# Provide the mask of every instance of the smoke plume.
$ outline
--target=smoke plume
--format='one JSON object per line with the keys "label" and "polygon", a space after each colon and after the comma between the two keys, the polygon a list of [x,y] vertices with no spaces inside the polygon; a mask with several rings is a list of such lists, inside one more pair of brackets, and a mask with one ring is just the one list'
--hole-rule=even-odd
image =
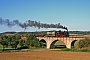
{"label": "smoke plume", "polygon": [[21,27],[22,28],[26,29],[28,27],[38,27],[39,29],[42,28],[60,28],[68,30],[67,27],[60,25],[60,23],[56,24],[50,24],[44,23],[40,23],[40,21],[36,22],[38,21],[27,20],[29,21],[22,23],[18,21],[20,20],[15,20],[11,21],[8,19],[4,19],[0,18],[0,25],[5,25],[9,27],[15,26],[16,25]]}

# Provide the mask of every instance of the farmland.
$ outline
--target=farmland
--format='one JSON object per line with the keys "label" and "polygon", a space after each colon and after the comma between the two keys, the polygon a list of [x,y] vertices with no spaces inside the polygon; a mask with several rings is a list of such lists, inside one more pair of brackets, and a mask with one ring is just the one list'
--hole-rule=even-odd
{"label": "farmland", "polygon": [[82,52],[65,52],[51,51],[37,51],[35,52],[16,52],[4,53],[0,53],[0,60],[89,60],[90,58],[90,53]]}

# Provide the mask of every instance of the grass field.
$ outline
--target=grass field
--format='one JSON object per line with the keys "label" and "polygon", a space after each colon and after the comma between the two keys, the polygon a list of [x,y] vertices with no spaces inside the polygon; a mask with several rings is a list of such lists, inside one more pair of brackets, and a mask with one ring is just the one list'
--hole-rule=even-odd
{"label": "grass field", "polygon": [[57,45],[65,45],[64,42],[60,41],[58,41],[54,44]]}
{"label": "grass field", "polygon": [[54,44],[55,48],[66,48],[66,44],[65,46],[64,42],[60,41],[58,41]]}

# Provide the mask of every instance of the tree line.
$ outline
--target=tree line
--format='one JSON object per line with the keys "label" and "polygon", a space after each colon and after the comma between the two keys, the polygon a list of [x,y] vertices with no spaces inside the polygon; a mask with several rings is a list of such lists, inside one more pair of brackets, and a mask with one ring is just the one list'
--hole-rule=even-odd
{"label": "tree line", "polygon": [[44,47],[44,46],[43,42],[41,42],[35,37],[33,36],[35,35],[29,35],[25,36],[25,38],[20,35],[21,34],[18,34],[10,36],[5,35],[1,35],[0,38],[0,43],[3,47],[3,51],[2,49],[3,52],[6,47],[17,49],[19,45],[20,47],[18,48],[21,48],[25,47],[30,48],[34,47],[37,48]]}
{"label": "tree line", "polygon": [[[44,34],[48,31],[42,31],[38,32],[6,32],[0,33],[0,35],[7,34],[16,34],[14,33],[23,34],[33,34],[37,33]],[[71,34],[84,34],[82,35],[90,34],[90,31],[68,31],[70,35]]]}
{"label": "tree line", "polygon": [[69,31],[69,34],[84,34],[82,35],[90,34],[90,31]]}

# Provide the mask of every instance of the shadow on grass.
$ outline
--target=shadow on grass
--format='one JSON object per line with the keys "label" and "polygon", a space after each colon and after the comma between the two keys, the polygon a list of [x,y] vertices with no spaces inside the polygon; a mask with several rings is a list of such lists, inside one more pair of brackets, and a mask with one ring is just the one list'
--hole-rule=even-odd
{"label": "shadow on grass", "polygon": [[25,49],[30,49],[26,46],[22,46],[24,47],[17,48],[18,50]]}
{"label": "shadow on grass", "polygon": [[16,48],[5,48],[4,51],[1,47],[0,52],[15,52],[26,51],[30,51],[30,49],[26,46],[18,48],[14,49]]}
{"label": "shadow on grass", "polygon": [[59,49],[63,48],[66,48],[66,46],[64,45],[55,45],[54,49],[55,48],[61,48]]}

